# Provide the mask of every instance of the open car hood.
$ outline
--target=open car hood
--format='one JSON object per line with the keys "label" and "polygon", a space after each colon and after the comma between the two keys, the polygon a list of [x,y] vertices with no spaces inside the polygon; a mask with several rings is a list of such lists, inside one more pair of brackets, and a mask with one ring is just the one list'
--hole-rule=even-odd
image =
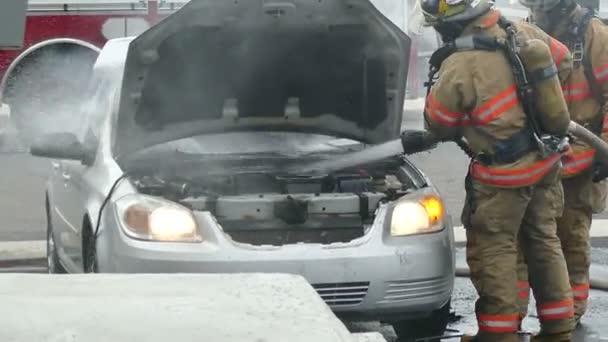
{"label": "open car hood", "polygon": [[180,10],[133,40],[127,54],[113,142],[113,151],[118,161],[145,147],[194,135],[232,131],[293,131],[325,134],[374,144],[397,138],[400,130],[407,75],[410,43],[409,37],[383,15],[367,0],[301,0],[279,1],[257,0],[238,1],[192,0]]}

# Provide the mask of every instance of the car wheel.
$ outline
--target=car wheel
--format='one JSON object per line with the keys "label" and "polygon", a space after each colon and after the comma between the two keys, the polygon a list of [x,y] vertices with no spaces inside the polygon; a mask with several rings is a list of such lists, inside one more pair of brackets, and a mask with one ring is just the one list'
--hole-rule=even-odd
{"label": "car wheel", "polygon": [[47,225],[47,265],[49,274],[62,274],[67,273],[64,267],[60,263],[56,245],[54,238],[52,225],[49,208],[50,208],[47,198],[46,203]]}
{"label": "car wheel", "polygon": [[96,239],[92,236],[94,235],[90,227],[84,227],[83,232],[83,267],[84,273],[98,273],[98,264],[96,258]]}
{"label": "car wheel", "polygon": [[[434,312],[429,317],[405,321],[399,321],[392,324],[400,342],[413,341],[419,339],[443,335],[450,320],[450,310],[451,306],[449,301],[445,306]],[[440,339],[434,339],[432,340],[424,340],[427,341],[440,341]]]}

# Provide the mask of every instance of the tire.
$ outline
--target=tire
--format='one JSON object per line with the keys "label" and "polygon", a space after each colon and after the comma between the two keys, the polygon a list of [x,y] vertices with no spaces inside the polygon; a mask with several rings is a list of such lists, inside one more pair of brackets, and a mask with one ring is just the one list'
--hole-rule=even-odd
{"label": "tire", "polygon": [[[440,336],[444,334],[450,319],[451,313],[450,315],[451,302],[448,302],[445,306],[435,311],[428,317],[418,319],[394,322],[392,325],[398,337],[398,342],[414,341],[418,339],[426,338],[436,336]],[[424,340],[427,341],[440,341],[440,339],[435,339],[433,340]]]}
{"label": "tire", "polygon": [[92,229],[88,226],[83,227],[83,250],[82,248],[83,256],[83,269],[84,273],[99,273],[98,264],[96,258],[96,240],[93,236]]}
{"label": "tire", "polygon": [[63,274],[68,273],[62,265],[61,265],[59,257],[57,252],[56,245],[53,233],[53,228],[51,220],[50,211],[50,206],[47,197],[46,202],[47,230],[47,266],[49,274]]}

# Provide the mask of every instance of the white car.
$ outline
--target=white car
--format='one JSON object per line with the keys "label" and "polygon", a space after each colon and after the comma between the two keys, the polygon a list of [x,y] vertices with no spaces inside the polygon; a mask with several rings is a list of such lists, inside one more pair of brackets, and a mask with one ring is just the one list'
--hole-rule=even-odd
{"label": "white car", "polygon": [[324,173],[297,173],[297,166],[332,159],[348,151],[399,138],[409,53],[409,38],[365,0],[348,1],[330,0],[319,2],[276,3],[195,1],[137,38],[112,40],[103,48],[96,63],[90,88],[81,95],[89,101],[82,109],[83,134],[59,133],[41,137],[30,149],[34,155],[55,159],[46,194],[50,272],[205,272],[272,272],[300,274],[305,277],[338,315],[349,320],[380,320],[393,324],[399,335],[416,337],[441,334],[447,323],[454,280],[454,240],[451,221],[436,190],[425,175],[401,154],[383,160]]}

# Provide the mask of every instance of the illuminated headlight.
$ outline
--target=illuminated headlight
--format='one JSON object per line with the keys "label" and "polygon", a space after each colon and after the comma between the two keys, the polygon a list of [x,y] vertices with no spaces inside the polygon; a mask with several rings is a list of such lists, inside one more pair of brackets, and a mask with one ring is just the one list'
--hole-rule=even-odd
{"label": "illuminated headlight", "polygon": [[202,242],[202,237],[200,234],[195,220],[191,211],[187,208],[178,204],[155,197],[140,195],[128,195],[116,201],[116,213],[120,222],[123,231],[130,237],[137,239],[156,241],[179,242]]}
{"label": "illuminated headlight", "polygon": [[410,235],[440,231],[443,227],[444,207],[440,199],[431,195],[419,201],[402,200],[395,205],[390,222],[390,232],[392,236],[401,236]]}

